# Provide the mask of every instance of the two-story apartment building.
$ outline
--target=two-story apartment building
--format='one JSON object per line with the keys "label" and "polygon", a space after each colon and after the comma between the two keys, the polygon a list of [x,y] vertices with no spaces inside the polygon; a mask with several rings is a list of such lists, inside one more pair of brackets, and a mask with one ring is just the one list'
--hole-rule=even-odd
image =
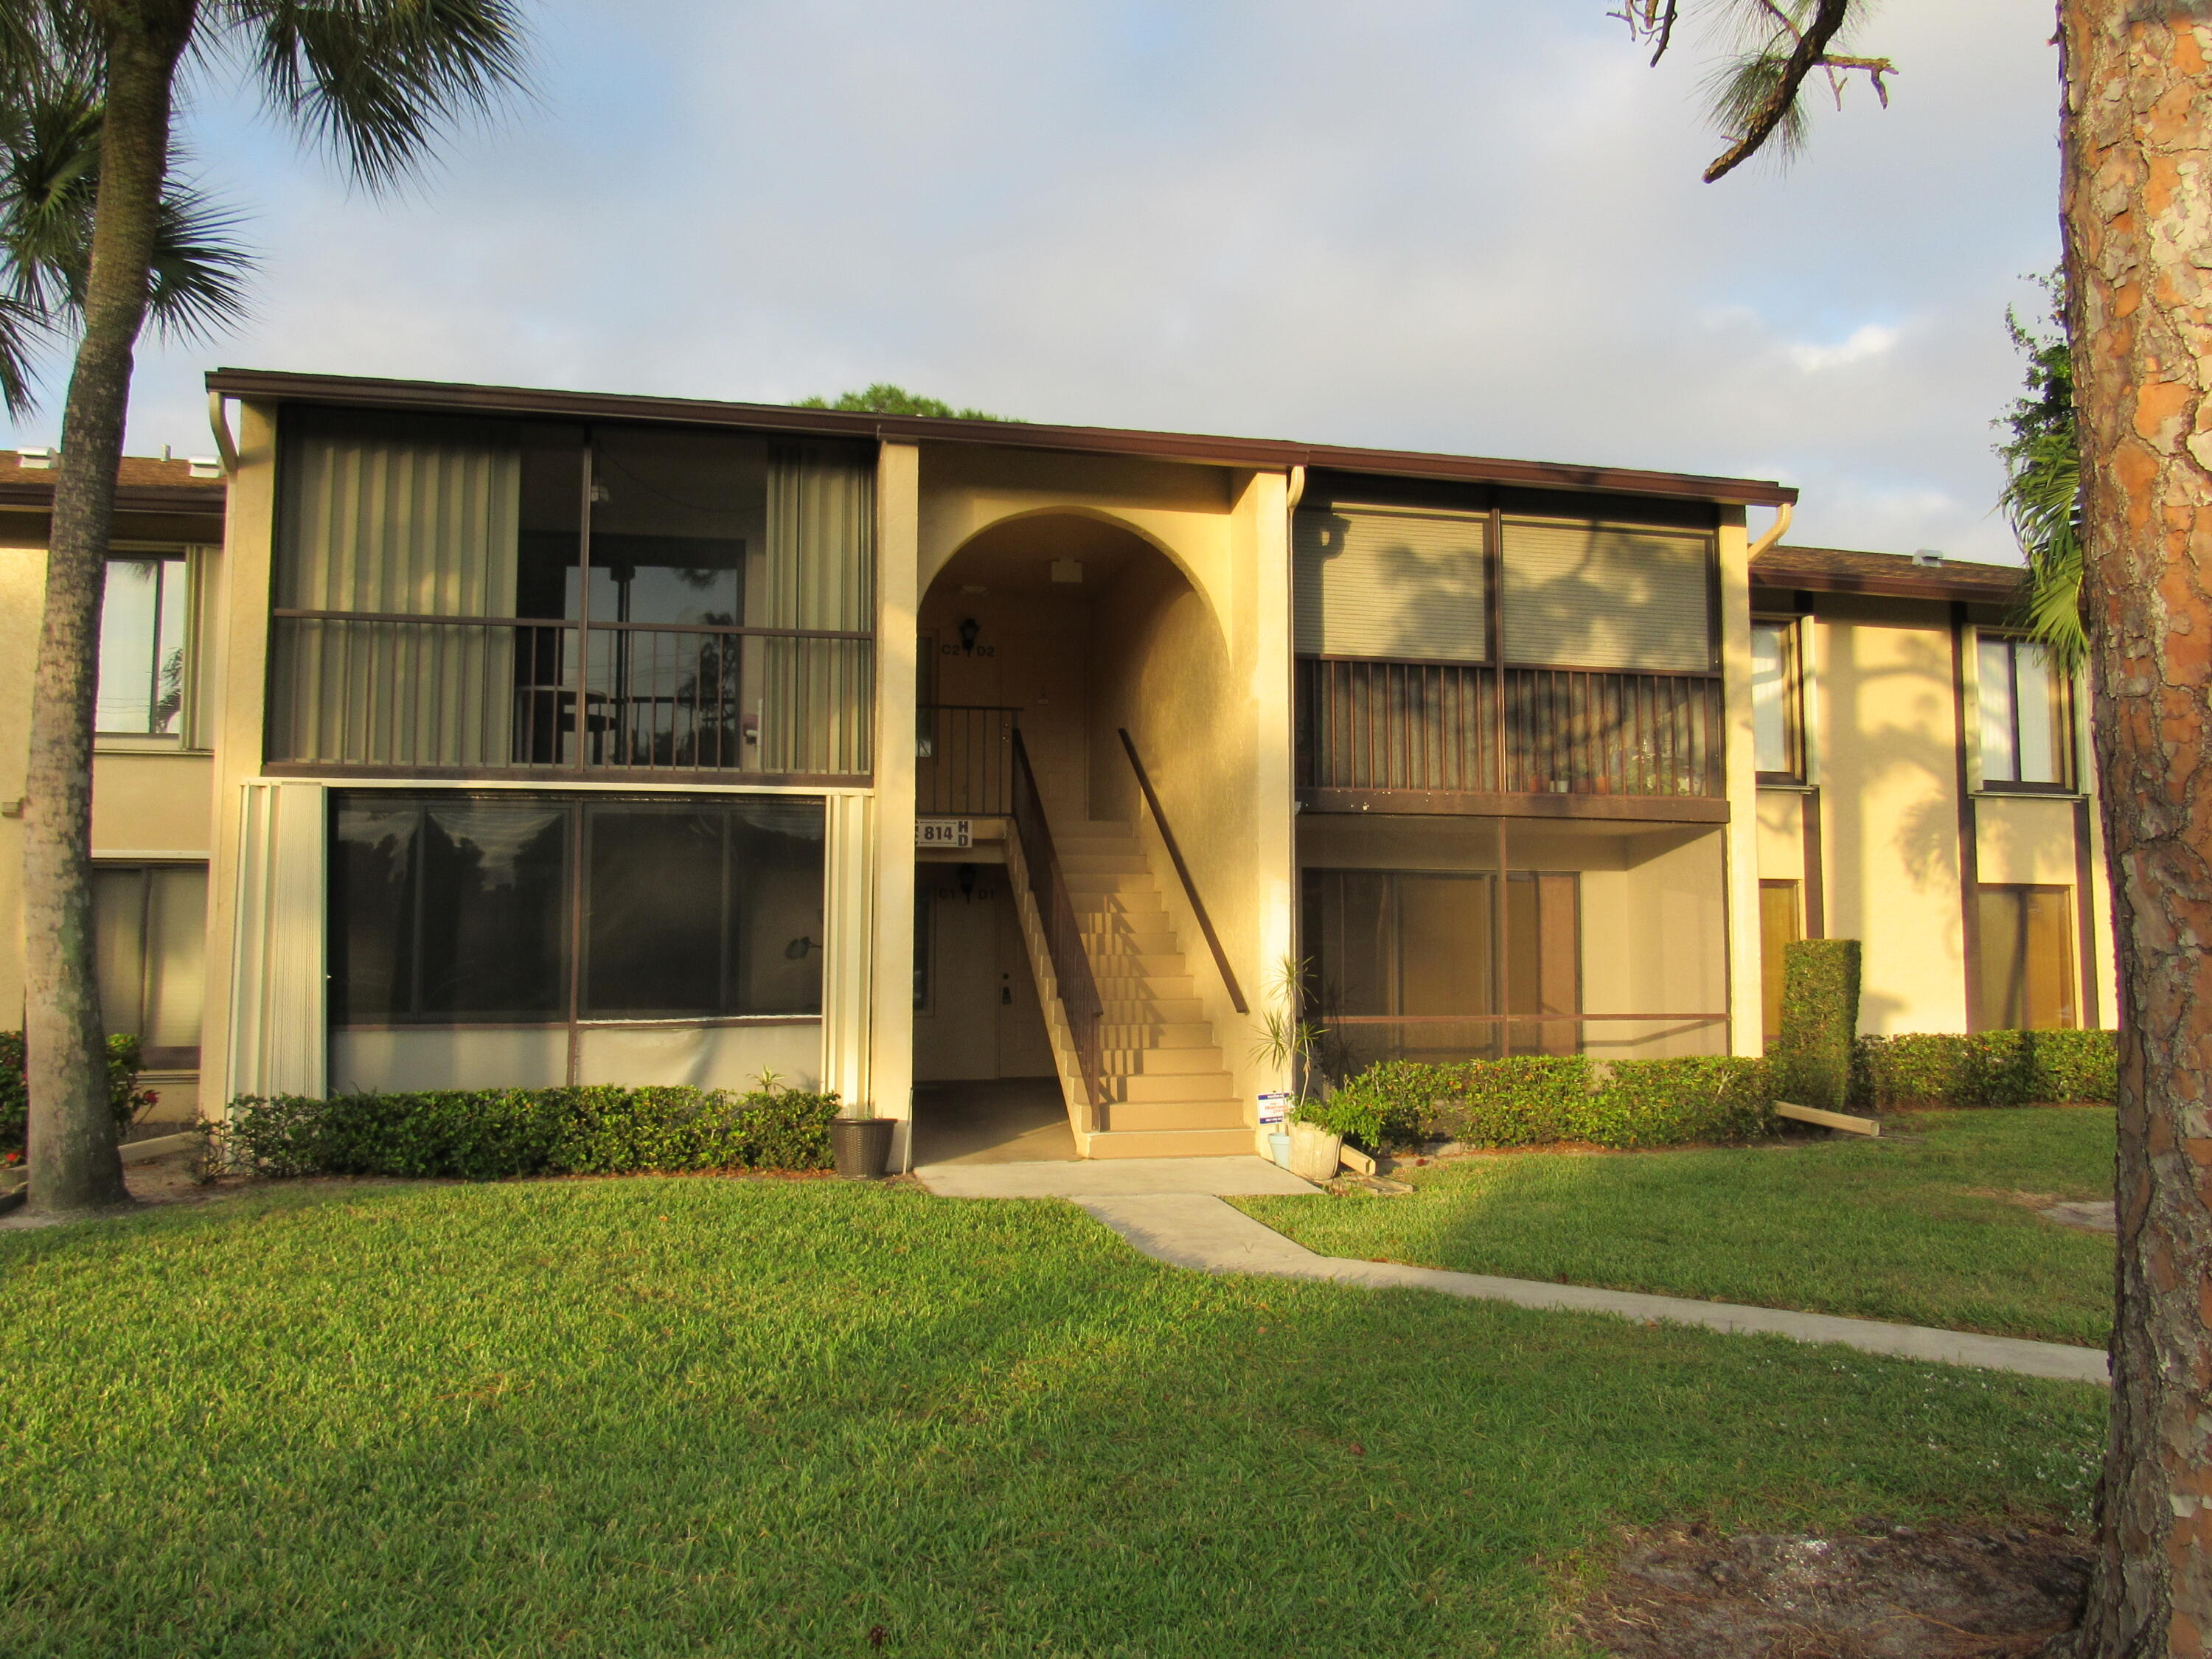
{"label": "two-story apartment building", "polygon": [[[149,728],[102,736],[94,836],[103,886],[102,959],[112,1024],[178,1036],[189,976],[197,1043],[147,1040],[173,1060],[195,1048],[204,1097],[348,1088],[667,1082],[741,1087],[768,1070],[912,1122],[918,1083],[1055,1079],[1079,1153],[1101,1157],[1250,1151],[1259,1097],[1285,1081],[1255,1041],[1291,976],[1328,1026],[1333,1065],[1395,1054],[1757,1053],[1767,1030],[1778,942],[1824,931],[1866,939],[1869,1030],[2109,1019],[2110,933],[2073,693],[2007,632],[2008,572],[1751,544],[1747,525],[1795,493],[1753,481],[1198,436],[225,370],[211,375],[228,479],[221,545],[179,524],[118,548],[109,615],[133,641],[149,547],[177,562],[174,644],[103,652],[102,691]],[[40,545],[32,509],[5,558],[5,627],[33,638]],[[21,776],[21,696],[0,702],[0,764]],[[0,835],[0,902],[15,901],[12,836]],[[204,971],[176,955],[196,902]]]}

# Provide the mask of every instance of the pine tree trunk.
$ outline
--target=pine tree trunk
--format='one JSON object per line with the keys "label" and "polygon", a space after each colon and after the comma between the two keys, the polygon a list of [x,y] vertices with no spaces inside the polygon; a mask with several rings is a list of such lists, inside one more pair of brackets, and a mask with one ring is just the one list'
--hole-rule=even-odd
{"label": "pine tree trunk", "polygon": [[2113,884],[2121,1002],[2117,1301],[2111,1429],[2098,1504],[2098,1556],[2077,1651],[2087,1659],[2201,1659],[2212,1644],[2212,6],[2204,0],[2063,0],[2064,216],[2087,532],[2086,586],[2095,680],[2094,732]]}
{"label": "pine tree trunk", "polygon": [[46,1215],[77,1214],[126,1201],[106,1080],[106,1052],[94,961],[90,854],[93,727],[99,623],[135,344],[147,307],[149,270],[169,145],[173,80],[179,55],[192,28],[195,0],[112,0],[89,7],[104,31],[107,75],[97,202],[82,336],[65,405],[30,717],[23,876],[30,1209]]}

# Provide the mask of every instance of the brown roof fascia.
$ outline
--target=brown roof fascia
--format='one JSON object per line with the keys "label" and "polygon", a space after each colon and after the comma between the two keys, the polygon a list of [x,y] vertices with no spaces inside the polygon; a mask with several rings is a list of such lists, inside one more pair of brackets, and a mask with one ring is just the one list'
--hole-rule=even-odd
{"label": "brown roof fascia", "polygon": [[1933,602],[2009,603],[2016,597],[2019,581],[2002,582],[1961,574],[1948,578],[1934,571],[1924,576],[1889,576],[1818,571],[1797,568],[1765,568],[1755,563],[1750,571],[1751,586],[1765,590],[1829,592],[1910,599]]}
{"label": "brown roof fascia", "polygon": [[[116,511],[198,515],[221,519],[225,508],[225,491],[220,484],[213,488],[176,486],[118,486],[115,495]],[[50,483],[0,483],[0,507],[51,510],[54,487]]]}
{"label": "brown roof fascia", "polygon": [[1271,469],[1300,465],[1370,473],[1672,497],[1736,504],[1778,505],[1797,500],[1796,489],[1765,481],[1152,431],[867,414],[703,400],[218,368],[205,377],[210,392],[244,399],[325,403],[356,407],[651,421],[732,427],[862,439],[948,442],[1119,455]]}

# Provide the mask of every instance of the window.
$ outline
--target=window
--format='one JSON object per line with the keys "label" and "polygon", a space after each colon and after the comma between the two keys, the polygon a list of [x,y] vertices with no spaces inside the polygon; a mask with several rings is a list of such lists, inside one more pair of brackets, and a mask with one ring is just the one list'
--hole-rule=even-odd
{"label": "window", "polygon": [[1515,1053],[1578,1053],[1578,1024],[1532,1017],[1580,1013],[1578,879],[1575,875],[1520,872],[1509,873],[1502,965],[1493,928],[1494,874],[1309,870],[1304,878],[1305,948],[1313,964],[1310,999],[1323,1019],[1403,1018],[1403,1026],[1339,1027],[1362,1059],[1496,1053],[1502,1032]]}
{"label": "window", "polygon": [[1974,1028],[1978,1030],[2065,1029],[2076,1025],[2072,939],[2072,890],[2064,886],[1985,885],[1978,890],[1978,952]]}
{"label": "window", "polygon": [[377,793],[342,794],[335,804],[331,884],[331,1018],[334,1025],[537,1024],[637,1020],[689,1020],[818,1013],[821,1005],[823,814],[819,800],[747,797],[719,800]]}
{"label": "window", "polygon": [[1764,1036],[1771,1042],[1780,1034],[1787,945],[1802,938],[1801,884],[1795,880],[1761,880],[1759,884]]}
{"label": "window", "polygon": [[477,772],[544,768],[856,776],[869,771],[873,662],[873,457],[860,445],[765,439],[720,431],[604,427],[296,410],[284,416],[268,755],[271,763]]}
{"label": "window", "polygon": [[1502,612],[1504,653],[1507,663],[1644,672],[1706,672],[1714,667],[1711,610],[1712,538],[1702,532],[1585,522],[1508,519],[1504,520]]}
{"label": "window", "polygon": [[1295,649],[1300,653],[1402,660],[1480,661],[1487,658],[1486,603],[1487,514],[1347,505],[1297,514],[1294,531]]}
{"label": "window", "polygon": [[2073,739],[2069,690],[2040,643],[1984,634],[1978,638],[1978,673],[1983,779],[1985,784],[2069,787],[2071,783]]}
{"label": "window", "polygon": [[931,888],[926,879],[917,881],[914,909],[913,1006],[915,1012],[927,1012],[931,1006],[933,909]]}
{"label": "window", "polygon": [[143,1064],[149,1071],[188,1071],[197,1069],[201,1037],[207,873],[204,865],[100,865],[94,872],[95,957],[105,1030],[141,1038]]}
{"label": "window", "polygon": [[1755,769],[1763,778],[1795,781],[1802,777],[1796,624],[1789,622],[1754,620],[1752,629],[1752,691]]}
{"label": "window", "polygon": [[107,562],[100,625],[94,727],[100,734],[175,737],[183,734],[189,599],[187,561],[181,552],[112,556]]}

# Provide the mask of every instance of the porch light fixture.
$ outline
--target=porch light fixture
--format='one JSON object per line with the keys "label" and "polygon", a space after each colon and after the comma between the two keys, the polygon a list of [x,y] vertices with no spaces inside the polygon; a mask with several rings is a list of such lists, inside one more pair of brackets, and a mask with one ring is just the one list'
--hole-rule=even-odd
{"label": "porch light fixture", "polygon": [[981,623],[975,618],[971,617],[963,619],[957,627],[963,654],[972,655],[981,630]]}
{"label": "porch light fixture", "polygon": [[1061,584],[1080,584],[1084,580],[1084,566],[1079,559],[1063,558],[1051,561],[1050,575],[1052,581]]}

